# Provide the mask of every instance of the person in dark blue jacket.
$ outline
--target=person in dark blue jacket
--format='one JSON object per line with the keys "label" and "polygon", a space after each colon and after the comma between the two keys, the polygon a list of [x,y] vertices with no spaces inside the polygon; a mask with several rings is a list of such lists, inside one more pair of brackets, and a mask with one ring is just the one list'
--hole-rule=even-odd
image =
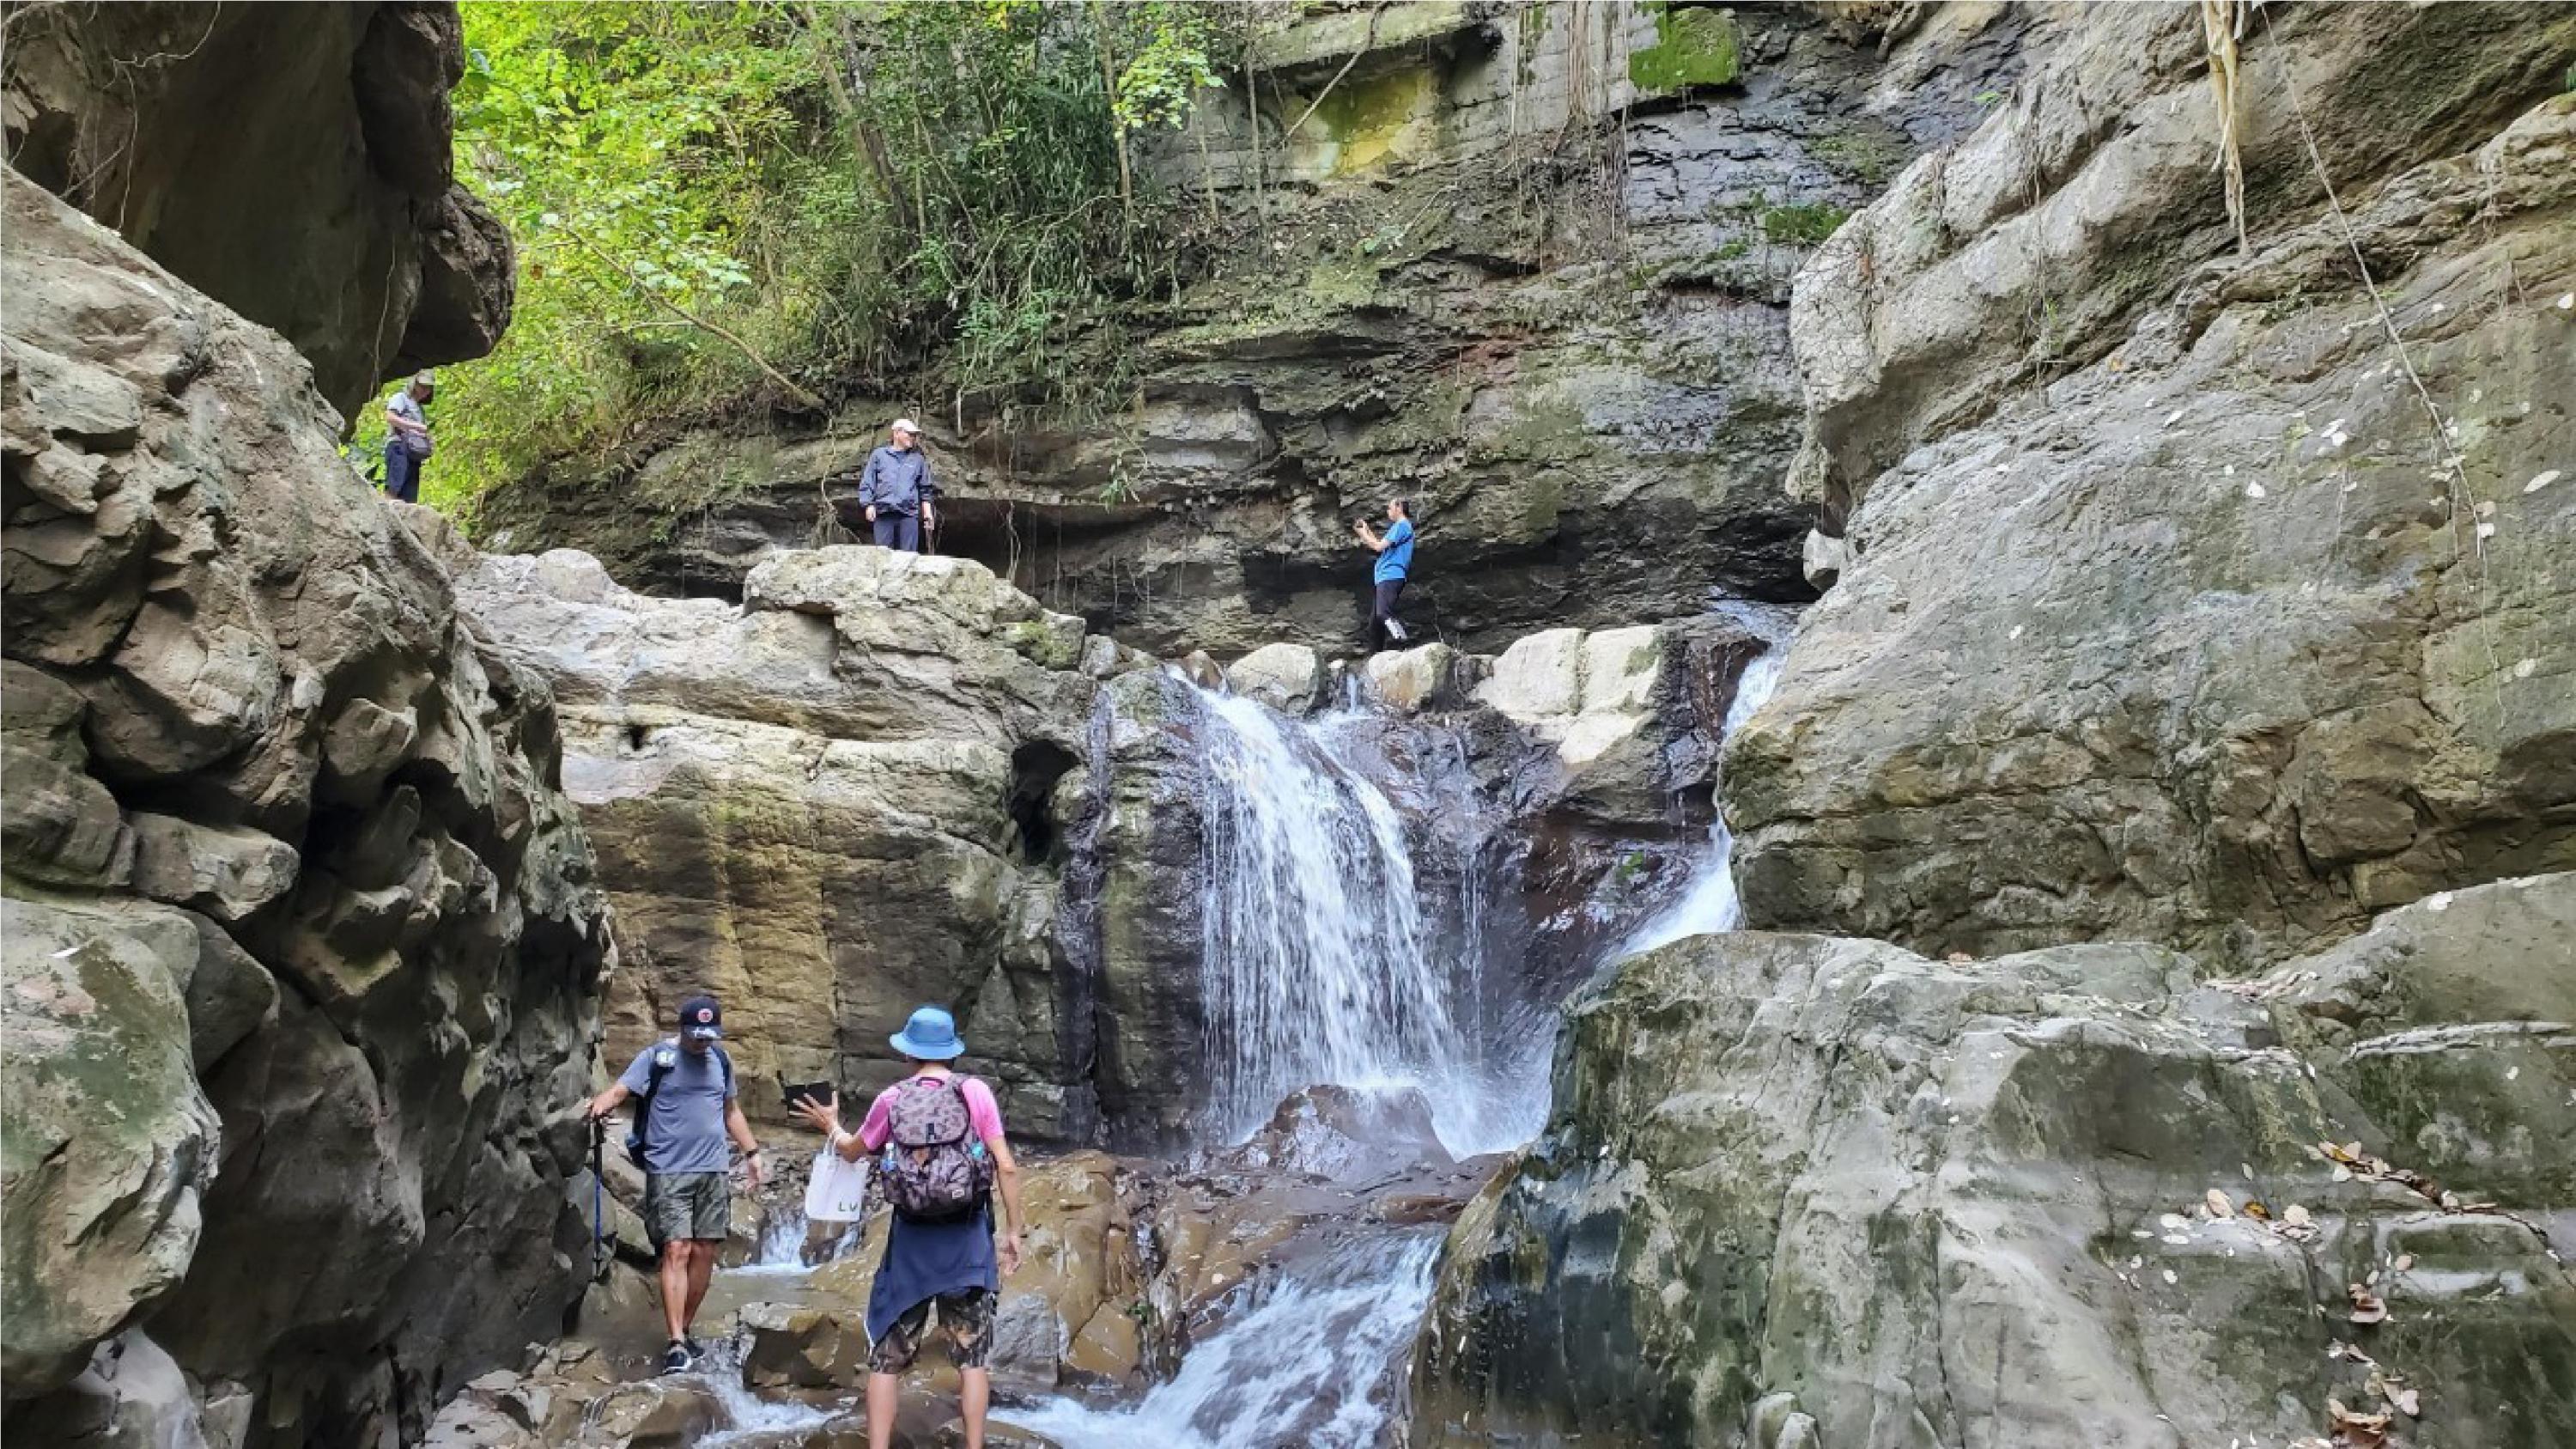
{"label": "person in dark blue jacket", "polygon": [[937,494],[926,456],[920,446],[920,427],[911,418],[899,418],[890,427],[891,442],[872,451],[860,478],[859,497],[876,545],[919,553],[923,529],[936,529],[934,501]]}
{"label": "person in dark blue jacket", "polygon": [[1354,521],[1354,530],[1360,541],[1378,555],[1373,571],[1373,600],[1371,616],[1371,646],[1380,648],[1384,642],[1405,643],[1409,638],[1394,609],[1407,582],[1414,549],[1415,532],[1406,499],[1391,499],[1385,508],[1389,526],[1382,537],[1363,519]]}

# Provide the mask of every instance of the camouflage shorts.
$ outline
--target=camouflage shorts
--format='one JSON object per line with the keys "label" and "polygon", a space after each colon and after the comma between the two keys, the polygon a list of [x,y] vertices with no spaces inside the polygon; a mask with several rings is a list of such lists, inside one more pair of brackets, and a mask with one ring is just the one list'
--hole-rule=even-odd
{"label": "camouflage shorts", "polygon": [[972,1288],[923,1300],[904,1313],[871,1348],[870,1370],[881,1373],[901,1373],[913,1365],[927,1333],[933,1305],[937,1307],[940,1330],[948,1340],[951,1360],[959,1370],[984,1368],[992,1347],[998,1295],[988,1289]]}
{"label": "camouflage shorts", "polygon": [[728,1174],[723,1172],[648,1174],[642,1216],[656,1252],[675,1239],[723,1240],[730,1230],[731,1186]]}

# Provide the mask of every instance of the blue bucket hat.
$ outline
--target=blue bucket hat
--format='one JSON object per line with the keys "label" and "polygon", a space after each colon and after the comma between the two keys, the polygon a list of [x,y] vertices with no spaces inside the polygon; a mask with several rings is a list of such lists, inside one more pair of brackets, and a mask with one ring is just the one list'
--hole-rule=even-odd
{"label": "blue bucket hat", "polygon": [[961,1055],[966,1049],[957,1034],[954,1018],[949,1011],[933,1006],[923,1006],[912,1013],[904,1029],[890,1038],[892,1046],[905,1056],[918,1060],[945,1061]]}

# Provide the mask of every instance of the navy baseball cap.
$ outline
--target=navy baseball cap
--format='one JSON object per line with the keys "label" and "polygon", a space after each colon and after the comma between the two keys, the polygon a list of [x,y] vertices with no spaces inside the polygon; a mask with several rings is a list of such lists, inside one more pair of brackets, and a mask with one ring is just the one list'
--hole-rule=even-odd
{"label": "navy baseball cap", "polygon": [[720,1004],[712,996],[700,995],[686,999],[679,1007],[678,1022],[680,1030],[688,1037],[700,1040],[714,1040],[722,1037]]}

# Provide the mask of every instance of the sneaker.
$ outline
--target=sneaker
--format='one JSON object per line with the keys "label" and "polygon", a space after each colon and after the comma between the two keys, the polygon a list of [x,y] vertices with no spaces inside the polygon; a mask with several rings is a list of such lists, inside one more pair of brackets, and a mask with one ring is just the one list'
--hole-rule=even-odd
{"label": "sneaker", "polygon": [[660,1372],[665,1375],[680,1374],[688,1371],[692,1367],[694,1356],[688,1342],[675,1340],[667,1348],[662,1358]]}
{"label": "sneaker", "polygon": [[1385,628],[1390,638],[1397,643],[1409,642],[1409,636],[1399,620],[1390,617],[1385,623]]}
{"label": "sneaker", "polygon": [[709,1351],[706,1345],[692,1335],[682,1340],[694,1362],[703,1362],[709,1357]]}

